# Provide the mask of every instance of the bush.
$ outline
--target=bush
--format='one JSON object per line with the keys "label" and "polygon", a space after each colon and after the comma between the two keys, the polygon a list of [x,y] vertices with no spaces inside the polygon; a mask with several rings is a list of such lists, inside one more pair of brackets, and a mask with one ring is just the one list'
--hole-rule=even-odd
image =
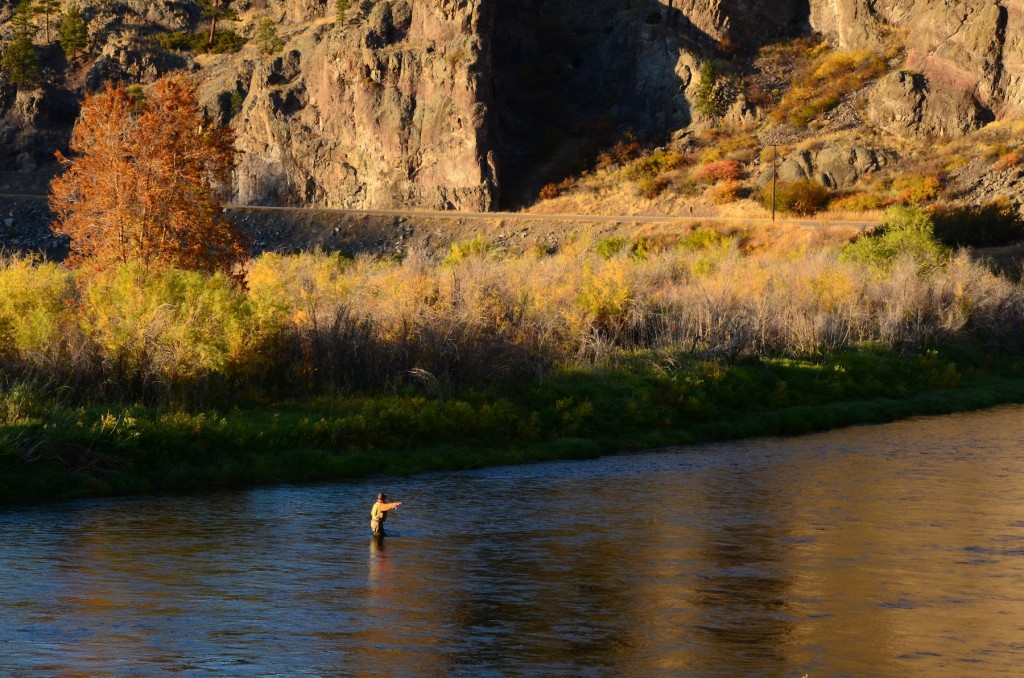
{"label": "bush", "polygon": [[935,200],[940,194],[943,188],[942,182],[937,176],[931,175],[912,174],[898,177],[893,180],[892,188],[895,193],[896,200],[902,204],[915,206]]}
{"label": "bush", "polygon": [[621,237],[609,237],[598,241],[595,247],[595,251],[605,260],[609,260],[623,249],[626,243],[626,239]]}
{"label": "bush", "polygon": [[712,204],[719,205],[727,204],[738,201],[744,197],[745,192],[741,183],[737,181],[723,181],[711,187],[707,193],[707,198]]}
{"label": "bush", "polygon": [[881,225],[873,231],[863,235],[845,248],[841,256],[841,260],[859,263],[881,271],[889,270],[899,259],[909,258],[915,261],[922,270],[933,269],[948,261],[952,252],[935,238],[935,223],[928,213],[916,208],[893,206],[886,212]]}
{"label": "bush", "polygon": [[[806,179],[790,182],[778,182],[775,191],[775,208],[779,211],[804,216],[812,215],[825,208],[829,201],[830,193],[824,186],[810,179]],[[770,183],[762,189],[762,203],[769,211],[772,207],[772,187]]]}
{"label": "bush", "polygon": [[213,44],[209,44],[208,36],[204,33],[194,33],[187,31],[178,31],[158,34],[156,38],[158,43],[163,49],[175,51],[188,51],[196,53],[211,53],[215,54],[232,53],[239,51],[247,40],[230,30],[225,30],[215,33]]}
{"label": "bush", "polygon": [[869,192],[858,192],[833,199],[830,204],[830,209],[838,211],[846,211],[861,212],[880,209],[892,205],[891,200],[885,196],[877,193]]}
{"label": "bush", "polygon": [[644,178],[653,178],[663,173],[677,168],[684,164],[687,159],[682,154],[673,151],[657,150],[647,156],[636,161],[627,168],[626,173],[628,178],[637,181]]}
{"label": "bush", "polygon": [[744,172],[742,166],[738,161],[732,160],[722,160],[708,163],[698,168],[694,171],[692,176],[695,180],[707,183],[715,183],[721,181],[737,181],[743,178]]}
{"label": "bush", "polygon": [[975,205],[945,206],[935,209],[932,213],[935,235],[943,243],[952,247],[998,247],[1024,241],[1024,221],[1012,204],[1005,200],[991,202],[982,206]]}
{"label": "bush", "polygon": [[704,226],[698,226],[678,243],[679,249],[691,251],[701,251],[724,246],[729,243],[730,239],[715,229]]}

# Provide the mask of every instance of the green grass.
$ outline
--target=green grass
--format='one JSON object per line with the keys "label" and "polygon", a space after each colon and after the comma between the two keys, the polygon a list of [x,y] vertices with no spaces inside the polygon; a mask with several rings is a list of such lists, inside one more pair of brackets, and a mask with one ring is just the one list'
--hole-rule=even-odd
{"label": "green grass", "polygon": [[819,362],[789,359],[726,363],[692,360],[680,364],[673,357],[642,353],[619,356],[614,369],[565,371],[536,384],[505,384],[490,392],[468,392],[443,401],[412,394],[332,396],[272,405],[247,405],[227,411],[171,412],[137,406],[23,406],[27,390],[20,386],[17,420],[0,427],[0,501],[134,494],[333,480],[379,474],[397,475],[553,459],[583,459],[617,451],[764,435],[795,435],[855,424],[886,422],[915,415],[948,413],[1024,401],[1024,366],[1016,357],[994,358],[974,349],[951,347],[918,355],[897,355],[866,347]]}

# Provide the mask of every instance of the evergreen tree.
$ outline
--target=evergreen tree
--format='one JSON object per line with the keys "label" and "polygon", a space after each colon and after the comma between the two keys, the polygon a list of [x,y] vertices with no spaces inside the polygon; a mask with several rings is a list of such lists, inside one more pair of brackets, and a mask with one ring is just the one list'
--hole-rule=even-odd
{"label": "evergreen tree", "polygon": [[16,8],[12,23],[12,40],[7,46],[0,58],[0,63],[7,75],[9,82],[16,86],[33,85],[38,84],[41,78],[40,68],[33,40],[34,35],[37,29],[32,22],[32,10],[30,0],[23,0]]}
{"label": "evergreen tree", "polygon": [[713,118],[717,114],[719,105],[716,78],[713,64],[709,61],[705,61],[700,68],[700,79],[695,94],[694,106],[698,113],[707,118]]}
{"label": "evergreen tree", "polygon": [[349,7],[349,0],[335,0],[335,2],[337,17],[336,21],[340,23],[344,20],[344,16],[347,11]]}
{"label": "evergreen tree", "polygon": [[60,43],[65,53],[74,59],[80,51],[84,51],[88,43],[88,29],[80,8],[76,3],[72,3],[68,8],[60,27]]}
{"label": "evergreen tree", "polygon": [[50,18],[55,15],[59,15],[61,2],[58,0],[33,0],[33,5],[32,10],[34,14],[44,17],[44,38],[45,44],[50,44]]}
{"label": "evergreen tree", "polygon": [[274,54],[280,52],[283,47],[283,41],[278,34],[276,24],[268,17],[264,17],[259,24],[255,36],[255,40],[260,53],[266,55]]}
{"label": "evergreen tree", "polygon": [[232,19],[235,17],[235,13],[229,6],[231,0],[200,0],[201,7],[203,16],[210,21],[210,30],[208,38],[208,45],[212,46],[214,42],[217,24],[218,21]]}

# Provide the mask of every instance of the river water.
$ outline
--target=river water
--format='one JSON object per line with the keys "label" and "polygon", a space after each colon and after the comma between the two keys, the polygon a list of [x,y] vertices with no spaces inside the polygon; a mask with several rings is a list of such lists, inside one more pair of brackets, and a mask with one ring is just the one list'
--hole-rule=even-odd
{"label": "river water", "polygon": [[190,496],[76,502],[0,511],[0,676],[119,676],[176,673],[188,676],[505,676],[909,676],[1022,675],[1024,654],[1024,408],[1008,407],[984,412],[857,428],[798,438],[766,439],[623,456],[387,480],[390,498],[408,500],[388,521],[389,534],[381,545],[369,538],[367,514],[382,480]]}

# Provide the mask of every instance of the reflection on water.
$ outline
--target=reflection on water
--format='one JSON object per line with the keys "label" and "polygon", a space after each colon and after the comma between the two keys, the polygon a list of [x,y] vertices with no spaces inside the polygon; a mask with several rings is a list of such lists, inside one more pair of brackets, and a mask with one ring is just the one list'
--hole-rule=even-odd
{"label": "reflection on water", "polygon": [[677,675],[1016,675],[1024,660],[1024,408],[1005,408],[988,412],[862,428],[796,439],[773,439],[573,463],[536,465],[392,481],[386,489],[396,500],[423,495],[390,514],[386,541],[371,538],[365,519],[381,482],[267,489],[205,496],[81,502],[0,512],[0,675],[111,676],[180,672],[192,675]]}

